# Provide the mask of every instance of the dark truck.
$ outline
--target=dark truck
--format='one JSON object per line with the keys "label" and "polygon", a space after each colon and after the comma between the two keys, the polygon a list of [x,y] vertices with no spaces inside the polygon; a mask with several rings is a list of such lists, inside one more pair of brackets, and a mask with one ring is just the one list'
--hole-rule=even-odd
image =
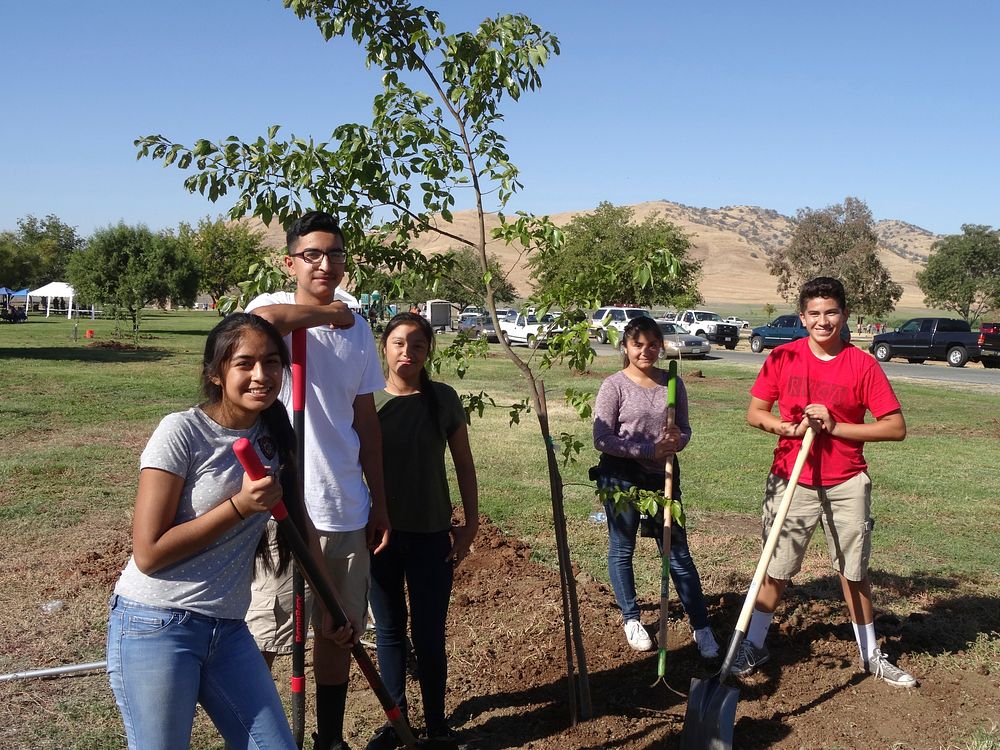
{"label": "dark truck", "polygon": [[946,361],[951,367],[962,367],[969,361],[979,361],[980,355],[979,334],[973,332],[965,320],[944,318],[916,318],[908,321],[894,331],[875,335],[868,349],[879,361],[885,362],[894,357],[906,358],[910,363],[921,363],[928,359]]}
{"label": "dark truck", "polygon": [[978,342],[980,349],[980,360],[984,367],[989,368],[996,368],[1000,367],[1000,323],[983,323],[980,327],[980,332]]}

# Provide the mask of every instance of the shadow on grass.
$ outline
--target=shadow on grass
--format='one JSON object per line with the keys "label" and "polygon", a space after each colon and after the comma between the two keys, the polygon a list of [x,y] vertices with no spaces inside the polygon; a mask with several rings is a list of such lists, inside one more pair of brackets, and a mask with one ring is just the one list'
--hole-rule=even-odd
{"label": "shadow on grass", "polygon": [[[206,337],[211,330],[211,326],[207,328],[187,329],[142,329],[141,338],[158,338],[164,336],[172,336],[181,335]],[[221,322],[224,319],[220,317],[217,322]]]}
{"label": "shadow on grass", "polygon": [[123,349],[116,349],[96,347],[40,347],[36,348],[0,348],[0,360],[14,361],[19,360],[67,361],[100,363],[143,362],[158,361],[169,357],[174,354],[167,350],[155,348]]}
{"label": "shadow on grass", "polygon": [[[918,653],[934,656],[965,650],[983,634],[1000,633],[1000,597],[976,593],[950,593],[964,586],[978,587],[975,578],[958,576],[950,577],[917,571],[911,576],[903,576],[873,569],[870,574],[872,583],[876,630],[879,636],[886,638],[888,654],[894,658],[903,653]],[[851,641],[854,637],[844,608],[838,577],[831,575],[815,579],[801,586],[790,587],[778,612],[788,609],[790,603],[821,599],[842,604],[840,621],[829,623],[823,632],[815,632],[820,639],[831,632]],[[879,600],[890,597],[928,602],[922,607],[902,617],[879,611]],[[737,606],[733,621],[740,611]]]}

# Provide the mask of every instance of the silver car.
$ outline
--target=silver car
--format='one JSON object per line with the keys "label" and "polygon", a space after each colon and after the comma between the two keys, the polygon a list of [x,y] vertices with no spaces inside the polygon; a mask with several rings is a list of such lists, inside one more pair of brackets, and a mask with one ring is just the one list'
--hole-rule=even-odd
{"label": "silver car", "polygon": [[495,342],[498,340],[492,320],[489,315],[478,314],[474,313],[463,313],[459,318],[457,329],[460,332],[464,331],[468,337],[475,339],[477,338]]}
{"label": "silver car", "polygon": [[682,357],[703,358],[711,352],[711,344],[705,339],[685,332],[672,322],[658,320],[657,322],[664,337],[664,347],[661,357]]}

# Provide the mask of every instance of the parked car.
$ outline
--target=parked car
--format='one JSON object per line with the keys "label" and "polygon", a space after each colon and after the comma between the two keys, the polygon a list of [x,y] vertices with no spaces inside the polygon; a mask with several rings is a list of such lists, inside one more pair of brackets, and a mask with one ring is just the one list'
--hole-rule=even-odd
{"label": "parked car", "polygon": [[460,332],[474,327],[477,323],[480,316],[478,312],[462,312],[457,318],[455,322],[455,330]]}
{"label": "parked car", "polygon": [[739,339],[739,328],[735,325],[724,322],[718,313],[702,310],[685,310],[678,313],[677,322],[683,325],[687,332],[724,346],[732,351],[737,346]]}
{"label": "parked car", "polygon": [[927,359],[945,361],[952,367],[962,367],[969,361],[980,361],[979,334],[973,333],[966,320],[945,318],[915,318],[907,321],[894,331],[874,335],[868,349],[879,361],[885,362],[894,357],[906,358],[910,363],[922,363]]}
{"label": "parked car", "polygon": [[664,348],[661,356],[668,357],[681,357],[704,358],[711,350],[711,344],[705,339],[685,332],[674,323],[668,321],[656,320],[664,337]]}
{"label": "parked car", "polygon": [[600,343],[606,343],[608,339],[607,329],[613,328],[621,334],[629,321],[637,317],[652,317],[649,310],[642,308],[610,306],[612,307],[603,307],[594,312],[591,319],[590,328],[591,334],[595,336]]}
{"label": "parked car", "polygon": [[485,340],[496,342],[498,338],[490,315],[471,313],[463,313],[458,317],[457,328],[458,333],[464,331],[469,338],[487,339]]}
{"label": "parked car", "polygon": [[980,332],[978,342],[980,349],[980,360],[984,367],[992,369],[1000,367],[1000,323],[983,323],[980,327]]}
{"label": "parked car", "polygon": [[735,325],[742,329],[750,329],[751,327],[749,321],[739,318],[735,316],[730,316],[723,318],[723,322]]}
{"label": "parked car", "polygon": [[[768,348],[773,348],[786,343],[806,337],[808,333],[798,314],[786,314],[778,317],[765,326],[759,326],[752,329],[750,339],[751,350],[758,353]],[[841,338],[846,342],[850,342],[851,336],[849,324],[845,322],[841,330]]]}
{"label": "parked car", "polygon": [[526,344],[533,349],[543,343],[552,327],[556,322],[555,316],[551,313],[545,313],[540,319],[533,314],[520,313],[512,323],[501,322],[502,329],[501,334],[509,344]]}

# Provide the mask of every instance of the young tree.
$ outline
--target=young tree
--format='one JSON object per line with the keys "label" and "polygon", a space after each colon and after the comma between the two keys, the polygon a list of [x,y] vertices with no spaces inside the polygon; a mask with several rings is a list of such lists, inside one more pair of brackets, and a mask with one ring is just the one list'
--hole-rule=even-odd
{"label": "young tree", "polygon": [[[267,223],[274,216],[284,223],[311,205],[339,214],[348,230],[353,277],[369,273],[394,274],[419,267],[436,276],[448,256],[426,259],[408,246],[412,236],[431,231],[476,251],[486,305],[497,326],[495,303],[500,280],[490,271],[486,249],[486,200],[498,211],[501,226],[492,234],[508,243],[518,242],[527,253],[560,244],[563,234],[546,219],[523,213],[509,218],[501,211],[521,186],[517,167],[510,161],[505,139],[499,131],[503,102],[540,87],[542,67],[559,50],[558,39],[519,13],[484,19],[474,30],[449,34],[438,13],[404,0],[282,0],[301,18],[311,18],[327,40],[347,34],[365,48],[367,64],[383,71],[382,89],[373,100],[373,118],[369,124],[346,123],[336,127],[328,140],[294,137],[278,140],[278,125],[256,140],[245,142],[234,136],[217,143],[202,139],[189,147],[155,134],[135,141],[140,154],[195,170],[183,184],[215,200],[233,190],[238,196],[230,213],[235,219],[251,212]],[[571,720],[576,723],[578,698],[583,717],[591,713],[582,635],[567,541],[555,439],[550,434],[544,387],[531,364],[505,345],[505,352],[524,377],[529,396],[511,407],[512,422],[527,409],[534,409],[546,449],[564,612]],[[543,358],[542,366],[567,355],[574,366],[585,366],[592,360],[585,324],[568,325]],[[478,218],[470,237],[454,230],[451,213],[459,188],[472,198]],[[649,260],[650,275],[670,273],[676,260],[664,252]],[[540,305],[579,305],[581,300],[556,292],[540,300]],[[488,397],[471,393],[466,399],[469,410],[483,408]],[[450,355],[463,362],[460,342]],[[582,446],[569,439],[564,454]],[[579,669],[580,681],[574,685],[574,656]],[[421,79],[428,91],[415,87]]]}
{"label": "young tree", "polygon": [[250,266],[264,261],[269,251],[264,242],[264,234],[242,222],[227,221],[220,216],[215,220],[206,217],[199,221],[196,231],[187,225],[181,225],[179,236],[190,243],[197,262],[200,281],[199,291],[209,294],[217,308],[220,297],[231,292],[238,283],[248,278]]}
{"label": "young tree", "polygon": [[822,275],[839,278],[847,288],[849,309],[861,317],[882,318],[894,308],[902,293],[902,286],[894,282],[877,254],[877,238],[871,213],[864,201],[848,196],[842,204],[836,204],[820,210],[800,209],[797,214],[797,225],[789,244],[771,256],[768,262],[769,273],[778,277],[777,290],[786,301],[794,301],[802,284],[809,279]]}
{"label": "young tree", "polygon": [[130,320],[133,337],[138,340],[143,307],[152,303],[164,304],[169,301],[182,305],[192,305],[198,289],[198,277],[196,264],[185,243],[170,233],[155,234],[143,225],[130,226],[121,223],[95,231],[85,249],[72,256],[67,272],[71,283],[81,298],[100,303],[118,319],[125,315]]}
{"label": "young tree", "polygon": [[960,235],[950,235],[934,243],[926,269],[917,273],[917,282],[924,294],[926,305],[956,312],[973,325],[990,310],[1000,310],[1000,232],[988,226],[965,224]]}
{"label": "young tree", "polygon": [[[632,222],[633,210],[628,207],[618,207],[603,201],[593,213],[577,215],[564,227],[565,241],[560,247],[546,247],[533,254],[528,261],[540,295],[569,290],[579,299],[598,299],[605,304],[623,304],[647,307],[672,304],[680,308],[700,304],[701,296],[698,290],[701,263],[687,257],[691,242],[675,225],[662,218],[648,217],[641,225]],[[677,260],[673,274],[653,274],[650,258],[659,253]]]}

